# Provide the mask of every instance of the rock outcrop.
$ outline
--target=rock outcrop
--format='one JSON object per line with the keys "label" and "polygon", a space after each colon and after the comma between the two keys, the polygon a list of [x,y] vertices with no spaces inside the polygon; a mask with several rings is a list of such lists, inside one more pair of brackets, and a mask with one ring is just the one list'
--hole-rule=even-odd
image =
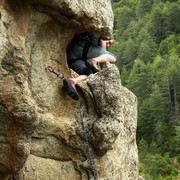
{"label": "rock outcrop", "polygon": [[0,0],[0,7],[0,116],[0,179],[7,179],[28,180],[32,179],[41,180],[50,180],[71,179],[75,180],[84,179],[93,179],[92,169],[88,163],[88,153],[85,135],[81,125],[82,119],[88,136],[90,149],[93,156],[98,179],[112,179],[133,180],[138,179],[138,162],[136,141],[137,101],[135,96],[127,89],[121,85],[119,71],[115,65],[107,64],[102,71],[92,75],[84,82],[78,85],[78,91],[80,95],[80,101],[76,102],[69,98],[63,88],[61,80],[55,77],[47,71],[46,66],[49,65],[64,73],[65,77],[69,77],[71,73],[67,65],[66,58],[66,48],[74,33],[83,31],[98,32],[105,38],[112,36],[113,24],[113,17],[110,0],[103,0],[99,1],[93,0],[88,1],[80,0]]}

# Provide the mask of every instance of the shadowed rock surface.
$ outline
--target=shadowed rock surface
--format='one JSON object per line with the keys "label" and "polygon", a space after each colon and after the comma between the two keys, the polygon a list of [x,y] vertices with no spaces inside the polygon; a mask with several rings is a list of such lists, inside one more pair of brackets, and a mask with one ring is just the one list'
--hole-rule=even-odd
{"label": "shadowed rock surface", "polygon": [[73,0],[1,0],[0,5],[0,115],[0,179],[35,180],[48,180],[71,179],[75,180],[84,179],[94,179],[88,163],[88,156],[85,139],[81,125],[80,110],[82,114],[85,127],[88,134],[90,147],[93,155],[98,177],[99,180],[112,179],[133,180],[138,179],[138,162],[136,140],[137,108],[137,101],[135,96],[127,89],[121,85],[119,71],[115,65],[107,64],[104,69],[97,73],[92,75],[84,82],[78,85],[78,91],[80,95],[80,101],[76,102],[69,98],[63,88],[61,80],[56,78],[44,68],[48,65],[55,67],[57,71],[64,73],[65,77],[70,77],[71,73],[67,65],[66,58],[66,48],[74,33],[82,31],[98,32],[105,38],[112,36],[113,22],[113,17],[110,0],[95,1]]}

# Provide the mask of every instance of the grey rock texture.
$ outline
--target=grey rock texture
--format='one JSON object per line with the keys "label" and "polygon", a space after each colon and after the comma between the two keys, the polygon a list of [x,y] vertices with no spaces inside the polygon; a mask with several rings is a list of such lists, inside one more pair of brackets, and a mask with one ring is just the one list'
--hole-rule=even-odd
{"label": "grey rock texture", "polygon": [[85,138],[81,125],[80,111],[82,113],[84,124],[88,135],[90,147],[93,155],[98,177],[101,180],[112,179],[133,180],[138,179],[138,162],[136,140],[137,108],[137,101],[135,96],[127,89],[121,85],[119,71],[115,65],[107,64],[104,69],[94,75],[90,75],[86,81],[78,85],[78,90],[80,97],[80,101],[76,102],[69,98],[64,90],[60,79],[54,77],[45,67],[49,65],[56,68],[57,71],[63,72],[65,77],[69,77],[72,75],[67,65],[66,58],[66,48],[74,33],[84,31],[95,31],[100,33],[105,38],[112,36],[113,23],[113,17],[110,0],[103,0],[99,1],[93,0],[88,1],[82,0],[1,0],[0,3],[0,179],[35,180],[48,180],[71,179],[75,180],[84,179],[93,179],[93,175],[88,163],[88,155]]}

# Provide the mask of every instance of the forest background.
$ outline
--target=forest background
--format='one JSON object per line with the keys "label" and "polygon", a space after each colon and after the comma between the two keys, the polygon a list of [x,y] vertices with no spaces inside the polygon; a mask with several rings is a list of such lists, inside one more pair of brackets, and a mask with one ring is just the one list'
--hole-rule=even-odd
{"label": "forest background", "polygon": [[138,121],[137,140],[139,152],[139,159],[140,163],[139,167],[140,173],[146,180],[161,180],[180,179],[180,173],[179,169],[180,165],[180,95],[180,0],[113,0],[113,8],[115,19],[114,28],[116,43],[111,47],[110,51],[117,55],[118,61],[117,65],[120,71],[122,82],[122,84],[133,92],[138,97]]}

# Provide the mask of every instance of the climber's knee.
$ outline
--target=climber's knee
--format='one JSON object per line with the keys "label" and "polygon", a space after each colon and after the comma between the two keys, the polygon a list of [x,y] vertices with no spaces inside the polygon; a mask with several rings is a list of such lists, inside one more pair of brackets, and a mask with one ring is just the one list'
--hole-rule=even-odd
{"label": "climber's knee", "polygon": [[93,73],[91,69],[89,67],[85,66],[81,66],[81,68],[79,68],[78,73],[80,75],[89,75]]}
{"label": "climber's knee", "polygon": [[89,75],[93,73],[91,69],[87,66],[84,60],[76,60],[76,61],[69,65],[71,69],[72,69],[80,75]]}

